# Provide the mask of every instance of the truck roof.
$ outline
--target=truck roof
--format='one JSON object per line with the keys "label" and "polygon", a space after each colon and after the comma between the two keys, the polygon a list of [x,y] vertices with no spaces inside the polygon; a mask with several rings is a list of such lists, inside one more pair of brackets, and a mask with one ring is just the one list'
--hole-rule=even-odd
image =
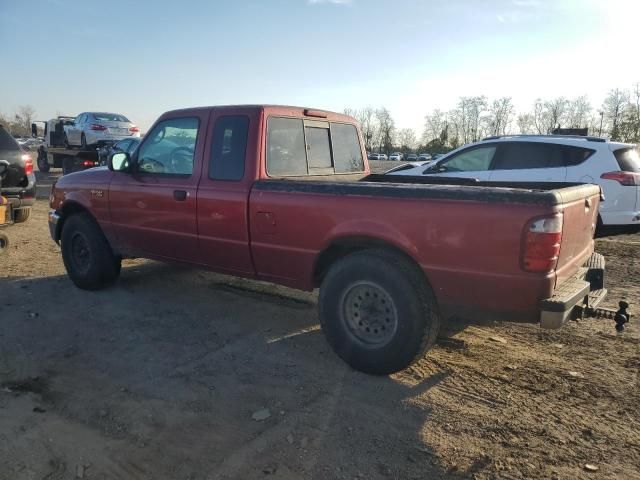
{"label": "truck roof", "polygon": [[239,112],[243,111],[248,112],[255,112],[257,111],[264,112],[266,116],[270,114],[275,115],[301,117],[313,119],[354,123],[358,123],[353,117],[343,114],[315,108],[294,106],[263,104],[242,104],[238,105],[228,105],[212,106],[196,107],[172,110],[164,113],[163,116],[171,114],[207,110],[226,110]]}

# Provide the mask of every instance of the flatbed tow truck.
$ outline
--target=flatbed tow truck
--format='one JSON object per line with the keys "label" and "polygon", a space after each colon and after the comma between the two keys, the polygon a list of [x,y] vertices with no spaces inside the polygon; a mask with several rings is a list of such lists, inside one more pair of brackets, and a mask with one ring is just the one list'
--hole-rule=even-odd
{"label": "flatbed tow truck", "polygon": [[37,164],[39,171],[45,173],[49,172],[50,168],[62,168],[64,175],[77,171],[83,170],[94,167],[99,165],[99,157],[98,148],[82,149],[73,149],[65,146],[64,139],[64,125],[74,121],[74,117],[61,116],[47,121],[40,121],[32,124],[32,133],[37,136],[37,127],[36,123],[44,123],[44,144],[39,147],[37,151]]}

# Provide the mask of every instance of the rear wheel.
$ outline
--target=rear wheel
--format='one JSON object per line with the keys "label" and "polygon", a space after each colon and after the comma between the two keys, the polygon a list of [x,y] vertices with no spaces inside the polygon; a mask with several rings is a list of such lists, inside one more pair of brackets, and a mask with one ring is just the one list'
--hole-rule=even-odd
{"label": "rear wheel", "polygon": [[407,367],[433,345],[438,333],[440,321],[434,296],[422,273],[416,265],[402,255],[386,250],[376,249],[362,251],[349,255],[332,266],[322,282],[319,300],[320,321],[327,340],[337,354],[354,369],[368,373],[381,375],[396,372]]}
{"label": "rear wheel", "polygon": [[14,222],[17,223],[21,223],[25,222],[30,218],[31,212],[31,208],[19,208],[21,209],[16,209],[14,212]]}
{"label": "rear wheel", "polygon": [[6,253],[9,246],[9,241],[8,237],[4,234],[0,232],[0,255]]}
{"label": "rear wheel", "polygon": [[68,274],[75,285],[81,289],[92,290],[100,289],[113,283],[119,277],[121,266],[121,258],[115,256],[106,238],[95,220],[85,213],[70,216],[64,223],[61,238],[61,245],[63,261]]}

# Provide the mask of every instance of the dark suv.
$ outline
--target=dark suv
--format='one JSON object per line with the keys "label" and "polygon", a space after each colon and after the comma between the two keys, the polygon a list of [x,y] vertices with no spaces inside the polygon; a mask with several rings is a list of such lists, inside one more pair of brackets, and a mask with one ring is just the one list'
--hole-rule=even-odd
{"label": "dark suv", "polygon": [[20,223],[25,221],[29,218],[31,211],[31,207],[35,201],[36,193],[36,181],[34,173],[33,163],[30,155],[23,151],[15,139],[0,125],[0,160],[4,160],[9,163],[8,171],[2,182],[0,192],[2,196],[6,197],[11,204],[13,209],[15,223]]}

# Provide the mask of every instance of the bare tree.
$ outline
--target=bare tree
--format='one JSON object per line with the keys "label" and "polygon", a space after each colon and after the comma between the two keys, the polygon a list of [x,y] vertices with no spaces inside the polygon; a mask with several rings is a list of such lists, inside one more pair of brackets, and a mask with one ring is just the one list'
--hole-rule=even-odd
{"label": "bare tree", "polygon": [[488,121],[488,129],[490,135],[504,135],[507,131],[512,120],[514,109],[511,97],[504,97],[494,100],[489,108]]}
{"label": "bare tree", "polygon": [[636,83],[630,93],[620,126],[620,139],[626,142],[636,143],[640,142],[640,83]]}
{"label": "bare tree", "polygon": [[405,128],[399,130],[397,134],[397,143],[403,153],[411,152],[415,149],[417,144],[416,135],[414,130],[410,128]]}
{"label": "bare tree", "polygon": [[605,98],[602,109],[604,113],[604,118],[607,123],[611,138],[615,140],[620,140],[620,126],[629,98],[629,94],[625,91],[617,88],[610,91],[607,97]]}
{"label": "bare tree", "polygon": [[425,122],[424,131],[422,137],[422,141],[425,145],[434,140],[440,138],[447,123],[447,115],[439,109],[435,109],[433,112],[425,116]]}
{"label": "bare tree", "polygon": [[31,132],[31,125],[35,114],[35,110],[32,106],[28,105],[24,105],[19,107],[15,115],[15,121],[24,132]]}
{"label": "bare tree", "polygon": [[380,151],[389,154],[393,148],[395,132],[395,123],[389,111],[384,107],[375,110],[375,115],[378,125],[378,139],[377,144],[380,148]]}
{"label": "bare tree", "polygon": [[589,117],[592,109],[588,96],[584,95],[575,98],[575,99],[568,101],[567,105],[566,122],[569,128],[581,128],[588,127],[589,123]]}
{"label": "bare tree", "polygon": [[531,134],[536,133],[535,119],[533,114],[529,113],[526,113],[518,115],[516,122],[518,126],[518,130],[520,134]]}
{"label": "bare tree", "polygon": [[480,129],[482,117],[487,107],[487,98],[484,96],[477,96],[475,97],[461,97],[459,101],[457,110],[454,114],[459,125],[461,140],[464,144],[478,140],[480,135]]}

